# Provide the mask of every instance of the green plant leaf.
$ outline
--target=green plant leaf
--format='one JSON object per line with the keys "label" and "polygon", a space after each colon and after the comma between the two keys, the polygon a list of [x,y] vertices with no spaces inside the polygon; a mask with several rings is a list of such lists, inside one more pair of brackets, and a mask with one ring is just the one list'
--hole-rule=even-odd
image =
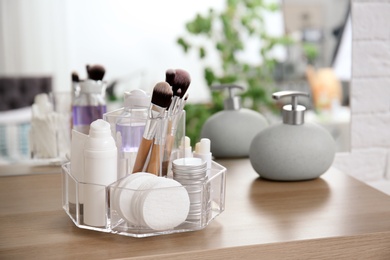
{"label": "green plant leaf", "polygon": [[199,14],[197,14],[195,20],[186,24],[186,27],[189,32],[195,34],[207,34],[210,32],[211,28],[211,24],[212,20],[210,16],[202,16]]}
{"label": "green plant leaf", "polygon": [[204,70],[204,76],[208,86],[210,86],[215,82],[216,78],[216,77],[213,70],[211,68],[207,67]]}
{"label": "green plant leaf", "polygon": [[184,38],[181,37],[177,39],[177,43],[182,47],[185,53],[187,53],[191,46],[190,44],[186,42]]}
{"label": "green plant leaf", "polygon": [[[241,95],[248,107],[257,110],[264,108],[274,110],[275,105],[271,98],[271,94],[274,90],[273,77],[276,61],[271,54],[272,50],[277,46],[285,46],[293,42],[287,37],[273,37],[266,32],[264,15],[268,12],[273,12],[280,9],[279,4],[263,0],[225,0],[225,6],[223,10],[214,10],[210,8],[205,14],[199,13],[185,25],[190,36],[179,38],[178,43],[186,53],[196,46],[198,53],[199,59],[203,59],[207,56],[217,57],[219,66],[211,66],[205,62],[204,69],[204,79],[209,87],[214,84],[235,83],[248,87]],[[187,104],[186,108],[187,114],[187,132],[193,142],[198,140],[201,128],[209,116],[223,109],[223,103],[226,93],[211,91],[211,104]],[[254,64],[242,59],[239,54],[245,52],[247,40],[261,41],[261,45],[255,55],[261,56],[262,64]],[[315,54],[310,48],[307,53],[308,58]],[[212,46],[206,50],[205,46]],[[201,41],[202,45],[197,44]]]}

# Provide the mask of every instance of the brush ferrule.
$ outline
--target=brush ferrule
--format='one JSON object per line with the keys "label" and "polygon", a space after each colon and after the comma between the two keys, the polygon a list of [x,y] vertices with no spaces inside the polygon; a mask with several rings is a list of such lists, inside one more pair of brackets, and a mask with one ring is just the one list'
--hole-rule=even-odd
{"label": "brush ferrule", "polygon": [[170,117],[174,115],[177,111],[177,109],[179,105],[180,101],[180,97],[178,96],[174,96],[172,99],[172,101],[169,107],[168,112],[168,116]]}
{"label": "brush ferrule", "polygon": [[159,118],[163,118],[165,117],[165,113],[166,109],[165,107],[161,107],[157,105],[153,104],[151,104],[151,106],[149,108],[149,118],[154,119]]}
{"label": "brush ferrule", "polygon": [[143,136],[144,138],[149,140],[153,139],[156,133],[158,125],[158,121],[166,117],[166,108],[161,107],[153,104],[152,103],[149,109],[149,115],[148,119],[146,123],[145,130]]}
{"label": "brush ferrule", "polygon": [[183,97],[183,98],[179,100],[178,105],[177,112],[181,112],[184,108],[186,104],[187,99],[186,101],[185,97]]}
{"label": "brush ferrule", "polygon": [[148,140],[149,140],[153,139],[157,129],[158,119],[148,119],[146,123],[144,132],[143,137],[144,138]]}

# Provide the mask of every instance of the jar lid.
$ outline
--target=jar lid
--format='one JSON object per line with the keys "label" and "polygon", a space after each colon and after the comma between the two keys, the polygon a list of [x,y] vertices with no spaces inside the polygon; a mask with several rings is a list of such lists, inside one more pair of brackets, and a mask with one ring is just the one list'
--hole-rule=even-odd
{"label": "jar lid", "polygon": [[138,89],[134,90],[130,91],[132,92],[125,92],[124,95],[124,106],[130,108],[147,108],[150,106],[151,98],[145,91]]}

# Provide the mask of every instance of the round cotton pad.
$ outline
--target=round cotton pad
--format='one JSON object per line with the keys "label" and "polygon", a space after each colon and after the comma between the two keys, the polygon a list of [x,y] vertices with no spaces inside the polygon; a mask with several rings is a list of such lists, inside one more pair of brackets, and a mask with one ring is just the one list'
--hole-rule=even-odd
{"label": "round cotton pad", "polygon": [[164,181],[162,181],[153,186],[153,188],[146,193],[142,199],[142,203],[140,203],[141,215],[146,225],[155,230],[162,230],[171,229],[179,225],[185,221],[189,212],[190,200],[187,191],[181,184],[174,180],[165,178],[160,178]]}
{"label": "round cotton pad", "polygon": [[117,210],[121,217],[128,221],[131,224],[137,224],[137,219],[134,215],[132,208],[132,198],[139,192],[138,188],[145,183],[158,176],[148,173],[144,173],[140,172],[140,173],[131,174],[119,183],[116,190],[114,194],[114,203],[113,207]]}
{"label": "round cotton pad", "polygon": [[146,227],[147,225],[144,221],[142,215],[142,203],[146,194],[148,193],[153,186],[161,182],[161,181],[166,178],[159,177],[158,178],[150,179],[147,181],[142,183],[137,189],[137,191],[134,195],[131,201],[131,209],[134,219],[135,223],[134,221],[133,223],[139,226],[143,226]]}

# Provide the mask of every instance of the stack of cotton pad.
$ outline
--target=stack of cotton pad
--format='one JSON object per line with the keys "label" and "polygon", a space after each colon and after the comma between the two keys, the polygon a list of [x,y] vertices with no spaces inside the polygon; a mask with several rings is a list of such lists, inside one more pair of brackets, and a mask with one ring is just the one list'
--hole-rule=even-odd
{"label": "stack of cotton pad", "polygon": [[162,230],[171,229],[179,225],[185,221],[189,212],[190,202],[189,196],[187,190],[178,182],[172,179],[161,177],[148,173],[141,173],[132,174],[123,179],[118,184],[113,195],[113,207],[117,210],[121,217],[127,221],[129,225],[150,228],[154,230]]}

